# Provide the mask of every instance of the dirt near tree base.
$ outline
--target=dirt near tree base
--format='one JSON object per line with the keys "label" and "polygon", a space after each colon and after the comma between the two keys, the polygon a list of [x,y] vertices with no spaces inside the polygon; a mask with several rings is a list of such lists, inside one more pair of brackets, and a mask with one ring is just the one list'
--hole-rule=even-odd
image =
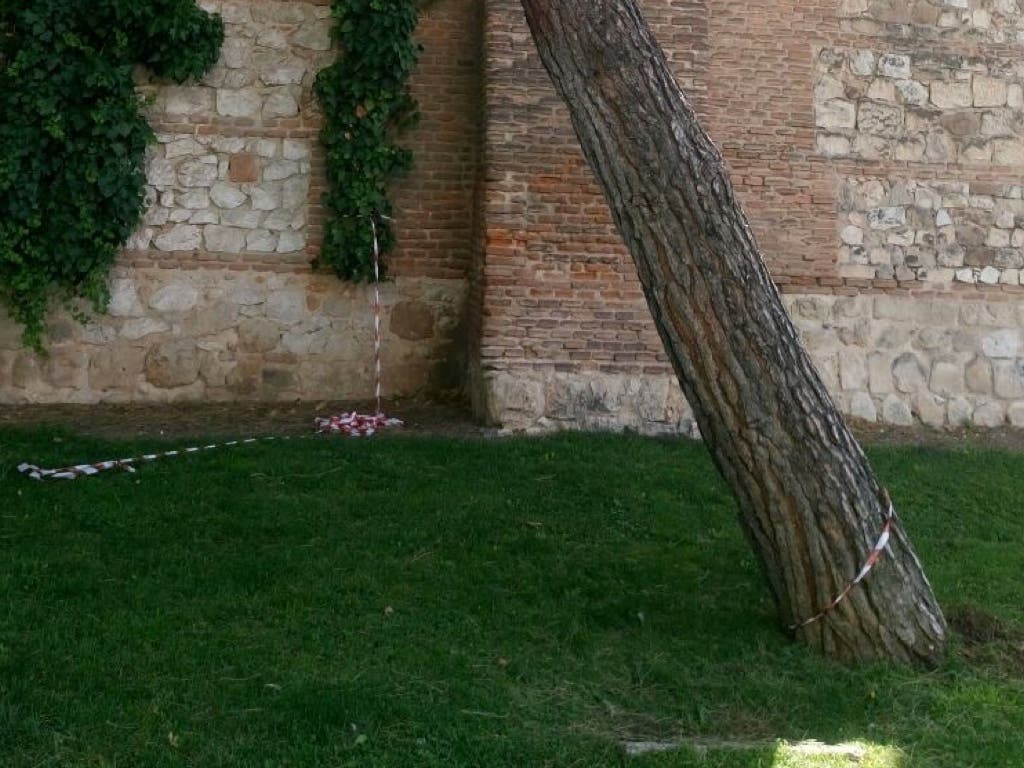
{"label": "dirt near tree base", "polygon": [[[310,433],[316,417],[337,415],[353,411],[371,415],[377,410],[374,402],[311,402],[264,403],[97,404],[93,405],[0,405],[0,428],[35,428],[45,426],[59,426],[77,434],[108,439],[178,439],[204,437],[218,438],[272,435],[297,435]],[[414,399],[385,401],[385,413],[404,422],[402,433],[465,437],[481,436],[494,432],[478,425],[464,407],[457,403]]]}
{"label": "dirt near tree base", "polygon": [[955,606],[947,611],[948,620],[950,625],[963,641],[962,654],[971,661],[997,667],[1005,674],[1019,678],[1024,678],[1024,629],[1015,626],[975,606]]}
{"label": "dirt near tree base", "polygon": [[999,450],[1024,452],[1024,428],[1011,427],[983,428],[954,428],[942,429],[922,426],[902,427],[873,424],[857,420],[850,420],[851,429],[862,444],[870,446],[914,446],[929,449],[952,450],[960,449],[987,450]]}

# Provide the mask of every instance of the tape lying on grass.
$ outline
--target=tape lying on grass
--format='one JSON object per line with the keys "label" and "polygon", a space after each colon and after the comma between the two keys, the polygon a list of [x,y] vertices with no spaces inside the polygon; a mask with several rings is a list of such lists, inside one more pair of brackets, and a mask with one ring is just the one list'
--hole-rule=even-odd
{"label": "tape lying on grass", "polygon": [[[53,469],[26,463],[17,466],[20,473],[34,480],[70,480],[97,475],[103,472],[118,469],[135,473],[137,466],[163,459],[267,442],[284,442],[294,439],[290,437],[267,436],[258,438],[251,438],[148,454],[132,457],[71,466]],[[402,421],[380,414],[371,416],[353,413],[315,420],[316,434],[330,434],[351,437],[369,437],[386,428],[403,426]]]}
{"label": "tape lying on grass", "polygon": [[[382,316],[382,302],[380,288],[380,274],[381,254],[377,224],[373,217],[369,217],[373,235],[375,283],[374,288],[374,340],[376,415],[365,415],[354,412],[315,420],[316,434],[329,434],[353,437],[368,437],[385,428],[403,426],[400,420],[388,417],[383,413]],[[263,442],[286,441],[292,438],[270,436],[257,438],[251,438],[125,458],[53,469],[26,463],[19,465],[18,472],[37,481],[48,480],[70,480],[96,475],[116,468],[135,473],[137,466],[162,459]]]}

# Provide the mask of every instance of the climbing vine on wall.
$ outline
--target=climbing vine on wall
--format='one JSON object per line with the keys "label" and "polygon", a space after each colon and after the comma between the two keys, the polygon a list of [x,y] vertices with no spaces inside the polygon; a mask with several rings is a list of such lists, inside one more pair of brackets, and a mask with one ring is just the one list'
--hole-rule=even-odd
{"label": "climbing vine on wall", "polygon": [[53,298],[73,307],[83,299],[98,310],[107,302],[106,276],[120,249],[139,223],[145,199],[144,151],[154,134],[139,109],[143,106],[133,84],[133,67],[144,64],[160,76],[179,82],[204,75],[217,60],[224,33],[221,17],[208,14],[190,0],[0,0],[0,298],[14,319],[23,325],[25,343],[41,349],[47,311]]}
{"label": "climbing vine on wall", "polygon": [[396,142],[399,133],[416,122],[419,110],[407,84],[421,50],[413,38],[419,15],[418,0],[334,0],[332,11],[335,22],[334,33],[341,52],[336,63],[320,72],[316,82],[316,92],[326,118],[322,138],[326,153],[327,192],[323,200],[328,213],[319,265],[328,266],[345,279],[360,281],[373,278],[373,236],[369,221],[376,220],[384,253],[394,246],[394,233],[387,218],[393,210],[388,195],[388,182],[410,170],[413,154]]}

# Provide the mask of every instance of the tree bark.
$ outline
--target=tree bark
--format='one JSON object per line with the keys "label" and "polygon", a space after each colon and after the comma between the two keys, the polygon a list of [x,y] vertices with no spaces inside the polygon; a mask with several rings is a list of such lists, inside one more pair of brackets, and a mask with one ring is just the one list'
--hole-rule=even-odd
{"label": "tree bark", "polygon": [[[785,627],[792,627],[820,613],[859,574],[887,523],[889,499],[820,379],[786,311],[732,187],[723,158],[697,120],[635,0],[522,0],[538,49],[557,90],[568,105],[582,148],[604,191],[616,223],[634,259],[657,328],[716,465],[738,499],[742,527],[758,556]],[[794,632],[810,646],[840,660],[890,659],[935,665],[945,645],[945,620],[908,538],[897,519],[888,547],[869,576],[826,616]]]}

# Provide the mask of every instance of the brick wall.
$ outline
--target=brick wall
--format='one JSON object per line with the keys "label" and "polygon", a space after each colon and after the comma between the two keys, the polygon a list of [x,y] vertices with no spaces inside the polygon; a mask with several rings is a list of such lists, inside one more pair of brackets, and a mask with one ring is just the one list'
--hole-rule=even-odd
{"label": "brick wall", "polygon": [[[1024,9],[1014,0],[640,0],[682,85],[725,156],[770,268],[825,379],[844,412],[897,424],[1024,424],[1024,115]],[[417,169],[397,186],[399,243],[385,293],[388,390],[403,394],[459,384],[466,370],[473,405],[487,420],[514,429],[593,427],[693,433],[693,420],[665,359],[631,263],[534,49],[518,0],[437,0],[426,9],[419,33],[426,50],[413,85],[425,118],[411,139]],[[322,157],[316,137],[321,123],[310,89],[317,70],[332,59],[327,0],[204,0],[227,21],[228,37],[220,65],[201,83],[178,87],[139,78],[139,88],[155,96],[150,116],[160,139],[148,158],[150,210],[113,275],[111,312],[83,327],[58,314],[53,318],[51,356],[43,359],[19,347],[16,328],[0,320],[0,401],[60,401],[365,397],[372,392],[370,291],[309,270],[322,236]]]}
{"label": "brick wall", "polygon": [[[643,0],[643,6],[685,89],[731,167],[732,177],[772,271],[830,388],[845,411],[870,420],[940,424],[1024,422],[1024,360],[1021,355],[1024,206],[1019,197],[1024,113],[1019,57],[1024,19],[1019,3],[994,0],[750,0]],[[478,411],[509,428],[630,427],[656,432],[693,430],[692,420],[670,376],[632,267],[612,228],[604,205],[576,145],[564,109],[548,85],[516,0],[489,0],[486,27],[487,176],[483,191],[483,233],[478,258],[481,342],[473,373]],[[992,370],[1002,371],[1002,386],[994,386]]]}
{"label": "brick wall", "polygon": [[[149,211],[113,274],[111,311],[83,327],[59,313],[52,319],[50,356],[44,359],[20,347],[16,327],[0,318],[0,401],[25,402],[230,399],[363,398],[373,394],[371,289],[310,271],[322,238],[323,155],[317,138],[322,122],[311,90],[317,71],[333,60],[329,0],[202,0],[201,6],[224,17],[227,38],[218,64],[201,82],[178,87],[138,74],[139,91],[153,98],[149,116],[159,139],[147,157]],[[387,388],[390,393],[407,394],[454,385],[452,370],[461,357],[463,310],[471,252],[473,186],[478,164],[479,51],[475,0],[439,0],[426,11],[418,34],[426,47],[413,87],[423,107],[423,121],[407,140],[416,152],[416,170],[395,186],[400,247],[391,260],[392,281],[384,285]]]}

